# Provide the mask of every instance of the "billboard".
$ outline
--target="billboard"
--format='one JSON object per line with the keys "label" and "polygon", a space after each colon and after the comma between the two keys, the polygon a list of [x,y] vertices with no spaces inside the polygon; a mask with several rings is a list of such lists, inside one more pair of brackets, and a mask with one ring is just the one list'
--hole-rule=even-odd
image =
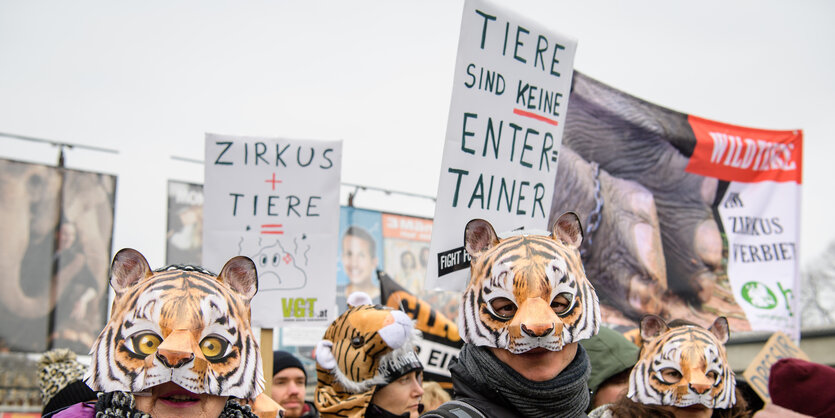
{"label": "billboard", "polygon": [[5,274],[0,283],[0,351],[42,352],[52,348],[68,348],[79,354],[86,354],[105,324],[107,309],[108,277],[110,261],[116,182],[116,176],[0,159],[0,244],[0,268]]}

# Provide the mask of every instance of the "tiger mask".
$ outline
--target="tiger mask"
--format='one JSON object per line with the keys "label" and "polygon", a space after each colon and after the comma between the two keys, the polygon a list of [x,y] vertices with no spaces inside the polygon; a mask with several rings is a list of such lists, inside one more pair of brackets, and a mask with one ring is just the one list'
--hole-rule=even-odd
{"label": "tiger mask", "polygon": [[471,258],[471,278],[463,296],[458,322],[464,340],[473,345],[506,349],[515,355],[537,348],[559,351],[567,344],[591,337],[597,333],[600,321],[598,299],[593,287],[586,277],[578,250],[583,238],[581,225],[576,213],[568,212],[558,218],[548,236],[519,230],[500,239],[490,223],[481,219],[470,220],[465,229],[464,245]]}
{"label": "tiger mask", "polygon": [[415,350],[419,331],[414,329],[413,322],[404,312],[387,307],[372,304],[370,297],[358,291],[348,298],[349,308],[329,326],[314,353],[317,364],[318,383],[315,392],[315,405],[323,417],[363,417],[377,387],[383,386],[411,370],[423,370]]}
{"label": "tiger mask", "polygon": [[735,390],[735,376],[728,362],[724,345],[729,340],[729,329],[726,317],[718,317],[709,330],[682,320],[673,321],[668,324],[658,316],[648,315],[642,319],[640,326],[641,334],[644,344],[638,361],[631,372],[627,397],[635,402],[651,405],[662,405],[678,407],[686,407],[699,404],[709,408],[729,409],[736,403]]}
{"label": "tiger mask", "polygon": [[193,393],[252,399],[264,390],[264,378],[258,345],[250,326],[250,301],[257,291],[257,275],[255,265],[249,258],[240,256],[229,259],[218,276],[195,266],[173,266],[153,272],[142,254],[132,249],[123,249],[117,253],[112,262],[110,284],[116,294],[110,319],[92,347],[92,365],[84,381],[95,391],[111,392],[116,391],[141,392],[170,381]]}

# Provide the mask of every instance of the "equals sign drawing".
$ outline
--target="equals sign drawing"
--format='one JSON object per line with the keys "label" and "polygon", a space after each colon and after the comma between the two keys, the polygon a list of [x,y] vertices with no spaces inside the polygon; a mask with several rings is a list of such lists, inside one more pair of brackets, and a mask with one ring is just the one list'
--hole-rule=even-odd
{"label": "equals sign drawing", "polygon": [[281,229],[282,228],[282,224],[262,224],[261,227],[261,234],[278,234],[280,235],[284,233]]}

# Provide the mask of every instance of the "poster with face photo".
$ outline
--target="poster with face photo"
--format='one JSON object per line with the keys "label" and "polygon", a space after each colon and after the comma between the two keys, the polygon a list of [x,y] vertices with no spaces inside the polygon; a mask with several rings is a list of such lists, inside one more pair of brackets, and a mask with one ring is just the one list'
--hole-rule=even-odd
{"label": "poster with face photo", "polygon": [[384,247],[384,270],[400,285],[413,294],[419,294],[423,289],[423,284],[426,274],[432,229],[432,223],[431,219],[383,213],[382,216]]}
{"label": "poster with face photo", "polygon": [[375,303],[380,303],[379,281],[377,275],[377,270],[383,268],[382,240],[382,221],[380,212],[341,206],[339,233],[337,279],[337,308],[339,313],[344,312],[346,307],[346,299],[352,292],[361,291],[367,293]]}

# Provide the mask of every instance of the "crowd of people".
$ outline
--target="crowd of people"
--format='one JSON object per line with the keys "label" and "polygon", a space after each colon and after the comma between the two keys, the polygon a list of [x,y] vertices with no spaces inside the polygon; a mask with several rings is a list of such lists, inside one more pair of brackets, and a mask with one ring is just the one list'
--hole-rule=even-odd
{"label": "crowd of people", "polygon": [[[595,292],[583,275],[578,251],[583,235],[575,216],[562,216],[547,236],[521,232],[500,238],[486,221],[469,223],[465,232],[465,247],[472,259],[472,279],[461,301],[459,324],[464,345],[449,369],[454,389],[446,391],[436,382],[425,381],[418,350],[420,334],[406,313],[376,304],[368,293],[355,292],[346,299],[347,310],[331,323],[314,351],[317,373],[312,397],[306,392],[312,381],[301,359],[286,351],[274,352],[272,375],[264,375],[260,354],[249,323],[249,301],[258,289],[256,267],[247,257],[234,257],[217,276],[196,266],[174,266],[152,271],[144,257],[135,250],[121,250],[111,266],[111,285],[116,293],[111,318],[92,350],[90,368],[80,365],[72,352],[63,349],[45,353],[39,366],[45,417],[53,417],[315,417],[595,417],[770,417],[835,416],[835,370],[827,366],[797,359],[782,359],[772,366],[769,387],[772,402],[756,413],[748,408],[729,363],[724,346],[730,336],[727,320],[721,316],[707,329],[683,319],[668,321],[650,314],[640,322],[640,347],[601,323]],[[519,256],[532,251],[548,256]],[[265,393],[265,379],[271,380],[271,390]]]}

